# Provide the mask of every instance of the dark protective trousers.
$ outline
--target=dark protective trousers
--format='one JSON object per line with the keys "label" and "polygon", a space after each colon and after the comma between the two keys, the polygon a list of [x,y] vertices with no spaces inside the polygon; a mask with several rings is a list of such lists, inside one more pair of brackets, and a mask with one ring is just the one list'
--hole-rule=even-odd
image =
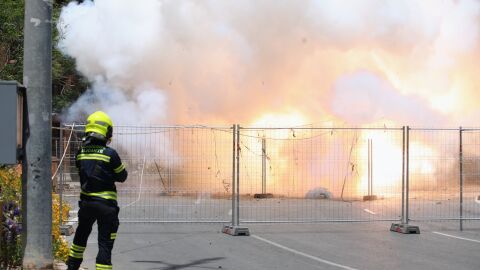
{"label": "dark protective trousers", "polygon": [[83,254],[87,245],[87,241],[92,229],[94,222],[97,221],[98,227],[98,244],[99,250],[96,259],[96,269],[112,269],[111,254],[119,224],[118,216],[119,210],[118,206],[97,200],[83,200],[79,202],[80,208],[78,214],[78,224],[72,245],[70,249],[69,257],[67,262],[68,270],[78,270],[83,260]]}

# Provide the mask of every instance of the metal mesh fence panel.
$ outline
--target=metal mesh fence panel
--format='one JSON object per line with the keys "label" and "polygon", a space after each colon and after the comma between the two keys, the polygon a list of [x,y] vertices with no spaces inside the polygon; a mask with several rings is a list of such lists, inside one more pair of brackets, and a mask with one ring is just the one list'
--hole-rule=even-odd
{"label": "metal mesh fence panel", "polygon": [[[168,126],[150,127],[116,126],[112,147],[118,151],[129,172],[127,182],[117,184],[121,221],[137,222],[230,222],[237,209],[236,201],[232,201],[234,175],[238,176],[239,217],[240,223],[288,223],[393,221],[404,220],[422,221],[445,220],[478,220],[480,212],[480,129],[409,129],[406,138],[402,128],[239,128],[239,141],[234,142],[234,129],[197,126]],[[66,126],[54,131],[54,166],[65,156],[54,182],[55,189],[76,209],[80,188],[79,179],[75,165],[75,154],[81,146],[84,126]],[[233,154],[234,143],[238,152],[238,158]],[[234,167],[238,160],[238,172]],[[402,192],[402,186],[408,184]]]}
{"label": "metal mesh fence panel", "polygon": [[402,210],[402,175],[403,133],[402,129],[362,129],[308,128],[241,128],[239,144],[240,152],[240,221],[244,223],[253,222],[327,222],[331,221],[352,222],[387,220],[400,220]]}
{"label": "metal mesh fence panel", "polygon": [[[142,127],[120,126],[114,128],[114,137],[111,146],[117,150],[129,173],[126,183],[117,183],[118,201],[120,209],[120,221],[145,222],[228,222],[231,218],[232,146],[232,128],[186,127],[182,126],[164,127]],[[75,166],[75,154],[81,146],[81,138],[83,134],[83,127],[77,127],[69,146],[62,170],[62,178],[63,198],[70,201],[75,206],[78,199],[80,189],[78,175]],[[64,143],[69,132],[67,127],[64,131]]]}
{"label": "metal mesh fence panel", "polygon": [[461,188],[461,218],[465,220],[480,220],[480,129],[464,129],[462,132],[462,153],[461,158],[462,164],[461,171],[462,175]]}
{"label": "metal mesh fence panel", "polygon": [[460,134],[458,129],[411,129],[409,132],[409,201],[408,199],[409,217],[411,220],[424,221],[458,219],[460,218],[459,152],[459,142]]}

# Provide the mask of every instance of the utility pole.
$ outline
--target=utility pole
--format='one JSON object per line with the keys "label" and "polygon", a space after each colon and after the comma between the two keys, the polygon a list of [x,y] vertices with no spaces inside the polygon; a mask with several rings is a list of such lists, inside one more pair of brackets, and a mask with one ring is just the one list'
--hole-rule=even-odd
{"label": "utility pole", "polygon": [[53,0],[25,0],[24,49],[24,66],[23,83],[27,89],[29,136],[26,141],[25,153],[23,163],[23,206],[24,248],[23,269],[52,269],[53,262],[52,251],[52,229],[51,146],[52,77],[52,12]]}

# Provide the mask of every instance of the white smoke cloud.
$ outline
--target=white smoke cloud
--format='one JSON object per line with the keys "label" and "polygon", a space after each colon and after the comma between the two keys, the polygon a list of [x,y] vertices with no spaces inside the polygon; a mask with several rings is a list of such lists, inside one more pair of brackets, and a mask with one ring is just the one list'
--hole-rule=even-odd
{"label": "white smoke cloud", "polygon": [[[94,82],[93,87],[69,111],[69,119],[77,117],[79,112],[87,112],[86,100],[107,111],[120,120],[134,122],[144,118],[154,123],[170,122],[179,123],[214,123],[253,122],[265,114],[297,111],[313,119],[337,117],[356,122],[371,121],[372,117],[360,117],[338,112],[340,104],[355,102],[356,107],[371,110],[379,117],[418,124],[419,118],[405,111],[416,111],[425,115],[419,123],[429,122],[426,118],[439,119],[444,114],[454,122],[459,111],[474,114],[478,106],[470,101],[478,96],[475,85],[480,83],[476,75],[480,71],[472,59],[478,59],[480,1],[469,0],[381,1],[376,0],[326,1],[201,1],[187,0],[181,1],[141,0],[134,4],[129,0],[97,0],[80,3],[72,2],[62,10],[59,27],[63,37],[59,45],[65,53],[76,59],[78,70]],[[359,69],[380,75],[387,82],[380,82],[368,75],[350,75]],[[359,98],[347,102],[341,96],[350,93],[353,81]],[[362,96],[370,94],[380,95],[388,105],[374,102]],[[461,91],[450,105],[444,102],[455,91]],[[100,96],[111,101],[99,100]]]}
{"label": "white smoke cloud", "polygon": [[430,109],[428,105],[422,100],[415,96],[409,96],[400,94],[389,84],[383,79],[372,73],[364,71],[361,71],[345,75],[339,78],[334,87],[334,91],[332,102],[332,112],[348,122],[360,125],[364,123],[374,123],[383,120],[392,120],[401,125],[408,125],[414,118],[417,125],[430,126],[432,127],[442,125],[444,121],[439,114]]}
{"label": "white smoke cloud", "polygon": [[96,82],[92,89],[88,89],[68,110],[65,120],[67,122],[83,122],[87,115],[98,110],[103,110],[112,117],[113,123],[126,124],[150,124],[165,120],[161,117],[165,115],[166,100],[164,95],[159,90],[146,85],[141,86],[136,89],[135,93],[127,95],[122,89],[116,88],[101,82]]}

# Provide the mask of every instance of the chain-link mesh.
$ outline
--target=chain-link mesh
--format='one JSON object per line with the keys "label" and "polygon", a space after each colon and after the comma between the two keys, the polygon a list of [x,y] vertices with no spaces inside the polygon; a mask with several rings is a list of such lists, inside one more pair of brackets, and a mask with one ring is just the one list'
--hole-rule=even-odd
{"label": "chain-link mesh", "polygon": [[401,129],[331,129],[311,128],[277,129],[243,128],[240,132],[240,217],[243,222],[299,222],[399,220],[401,213],[403,133]]}
{"label": "chain-link mesh", "polygon": [[[126,183],[117,183],[118,199],[120,209],[120,217],[121,221],[166,222],[227,222],[231,215],[232,146],[232,132],[230,128],[184,127],[129,127],[121,126],[115,128],[113,141],[111,147],[117,150],[129,173]],[[83,126],[76,129],[65,159],[62,173],[63,177],[62,184],[64,198],[74,201],[78,199],[80,189],[78,174],[75,165],[75,154],[81,146],[81,138],[83,134]],[[66,128],[64,133],[68,133],[70,129]]]}
{"label": "chain-link mesh", "polygon": [[461,170],[462,178],[460,182],[461,184],[461,217],[465,220],[480,220],[480,129],[466,129],[462,131],[462,152],[461,159],[462,165]]}
{"label": "chain-link mesh", "polygon": [[[234,146],[234,129],[197,126],[121,126],[115,128],[112,146],[118,151],[129,171],[127,183],[117,184],[122,221],[143,222],[230,222],[237,206],[231,197],[236,196],[232,182],[239,174],[239,222],[328,222],[332,221],[351,222],[398,220],[476,220],[480,213],[480,129],[412,129],[392,128],[240,128],[238,145]],[[55,130],[54,149],[57,165],[64,153],[65,157],[54,183],[57,191],[75,207],[80,188],[74,155],[80,147],[84,126],[67,126]],[[233,167],[237,160],[234,153],[235,146],[238,151],[238,168]]]}
{"label": "chain-link mesh", "polygon": [[410,129],[409,134],[409,217],[412,220],[435,220],[459,218],[459,129]]}

